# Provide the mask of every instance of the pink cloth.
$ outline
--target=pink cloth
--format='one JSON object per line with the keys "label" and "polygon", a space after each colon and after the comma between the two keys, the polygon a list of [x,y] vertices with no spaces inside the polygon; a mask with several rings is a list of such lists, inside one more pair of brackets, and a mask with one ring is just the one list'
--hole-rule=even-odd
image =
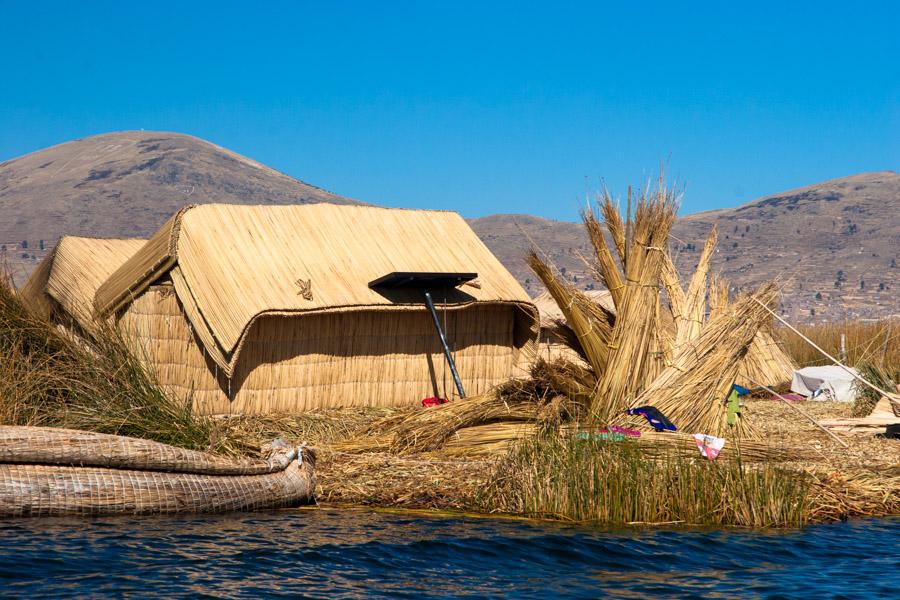
{"label": "pink cloth", "polygon": [[772,396],[770,400],[778,400],[783,399],[791,401],[805,401],[806,397],[799,394],[791,393],[781,394],[778,396]]}
{"label": "pink cloth", "polygon": [[726,440],[721,438],[704,434],[697,433],[693,435],[698,448],[701,454],[710,460],[715,460],[724,446]]}

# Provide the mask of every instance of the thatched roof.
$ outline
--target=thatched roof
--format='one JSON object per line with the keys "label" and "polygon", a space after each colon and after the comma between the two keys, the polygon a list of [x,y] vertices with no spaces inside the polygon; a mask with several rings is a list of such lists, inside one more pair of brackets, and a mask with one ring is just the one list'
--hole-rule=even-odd
{"label": "thatched roof", "polygon": [[389,209],[325,204],[286,206],[248,206],[211,204],[185,208],[168,221],[149,241],[108,277],[95,296],[96,314],[106,316],[124,307],[161,276],[169,272],[186,313],[208,352],[227,373],[233,369],[243,337],[252,322],[262,315],[287,315],[337,310],[422,310],[422,299],[417,294],[395,293],[384,295],[369,288],[368,283],[388,273],[398,271],[441,272],[478,272],[476,285],[465,285],[457,292],[434,300],[461,307],[478,302],[518,303],[531,312],[531,299],[458,214],[450,212]]}
{"label": "thatched roof", "polygon": [[53,250],[46,256],[19,293],[31,307],[47,316],[52,312],[55,302],[83,328],[90,330],[93,324],[93,301],[96,292],[103,282],[129,258],[146,244],[146,239],[99,239],[68,236],[62,238]]}
{"label": "thatched roof", "polygon": [[[551,326],[558,321],[565,321],[565,316],[549,292],[544,291],[532,300],[538,310],[542,327],[547,327]],[[615,312],[615,306],[612,300],[612,296],[608,290],[587,290],[584,294],[607,310]]]}

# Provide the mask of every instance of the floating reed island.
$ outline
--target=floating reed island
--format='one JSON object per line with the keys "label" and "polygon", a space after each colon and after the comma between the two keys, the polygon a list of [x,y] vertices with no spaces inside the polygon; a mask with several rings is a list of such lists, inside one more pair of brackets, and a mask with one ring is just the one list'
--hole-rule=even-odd
{"label": "floating reed island", "polygon": [[[796,366],[779,341],[786,335],[772,320],[780,288],[774,281],[732,296],[725,281],[709,272],[717,235],[712,229],[691,278],[682,282],[668,245],[679,197],[661,183],[626,199],[625,211],[606,193],[582,216],[594,251],[584,259],[607,291],[599,297],[575,289],[536,248],[526,258],[556,309],[541,314],[458,217],[346,207],[322,208],[343,230],[336,258],[327,258],[328,239],[305,219],[304,207],[282,214],[302,236],[305,277],[264,240],[273,215],[261,207],[200,207],[178,214],[152,240],[122,249],[117,267],[95,242],[64,241],[18,296],[6,287],[0,294],[0,344],[8,377],[0,378],[0,418],[5,424],[66,427],[130,435],[228,456],[258,457],[263,444],[275,437],[317,446],[318,502],[394,508],[425,508],[589,522],[648,524],[673,523],[776,527],[900,512],[900,451],[897,440],[830,433],[816,426],[819,418],[849,416],[849,408],[824,402],[797,407],[763,393],[738,400],[734,386],[782,391]],[[411,261],[419,271],[467,271],[468,261],[478,261],[478,281],[438,301],[449,339],[465,339],[456,355],[467,395],[455,397],[421,299],[363,292],[364,283]],[[355,257],[352,242],[360,224],[378,216],[380,238],[427,231],[413,253],[397,242],[378,252],[375,238],[366,257]],[[890,355],[871,389],[895,402],[890,371],[900,358]],[[678,427],[661,433],[632,410],[651,405]],[[695,433],[725,441],[714,461],[699,452]],[[98,247],[106,272],[92,278],[78,275]],[[228,252],[218,252],[213,232],[241,231]],[[243,267],[233,248],[252,248],[266,259]],[[158,353],[167,348],[198,355],[194,361],[171,361]],[[158,315],[141,326],[138,306],[150,298]],[[331,281],[337,259],[354,275]],[[239,377],[241,343],[248,343],[246,375]],[[451,399],[426,408],[419,401],[432,395]],[[285,230],[274,238],[290,246],[297,236]]]}

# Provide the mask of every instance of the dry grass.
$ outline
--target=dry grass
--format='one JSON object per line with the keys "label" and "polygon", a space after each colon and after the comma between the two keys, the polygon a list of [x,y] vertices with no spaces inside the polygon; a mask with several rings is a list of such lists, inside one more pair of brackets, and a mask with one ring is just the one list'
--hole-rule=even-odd
{"label": "dry grass", "polygon": [[155,380],[115,331],[105,328],[99,329],[90,343],[80,343],[63,334],[48,320],[29,311],[4,279],[0,284],[0,424],[64,427],[143,438],[191,449],[229,451],[227,444],[214,444],[214,425],[207,419],[193,415],[189,403],[177,401],[160,390]]}
{"label": "dry grass", "polygon": [[[900,365],[900,320],[893,318],[872,322],[863,322],[859,321],[830,323],[796,327],[800,331],[833,356],[840,358],[840,345],[841,335],[845,335],[846,365],[855,366],[861,363],[869,363],[880,367]],[[783,327],[777,327],[776,331],[778,340],[791,357],[801,366],[807,366],[831,364],[829,360],[794,333]]]}
{"label": "dry grass", "polygon": [[298,414],[238,415],[214,417],[215,435],[220,439],[227,441],[227,446],[247,455],[258,454],[263,444],[275,438],[282,438],[294,444],[305,442],[317,446],[335,444],[354,436],[377,420],[387,418],[401,411],[391,408],[369,408],[360,407],[351,409],[342,408],[314,410]]}
{"label": "dry grass", "polygon": [[316,467],[319,487],[317,498],[320,503],[405,508],[426,508],[448,510],[472,510],[475,505],[474,498],[490,476],[494,461],[437,459],[429,457],[403,457],[381,452],[358,454],[341,452],[328,448],[318,449]]}

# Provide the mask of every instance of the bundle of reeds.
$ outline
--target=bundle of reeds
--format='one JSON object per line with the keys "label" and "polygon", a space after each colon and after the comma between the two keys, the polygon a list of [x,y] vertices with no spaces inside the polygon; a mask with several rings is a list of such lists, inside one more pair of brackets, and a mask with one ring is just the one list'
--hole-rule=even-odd
{"label": "bundle of reeds", "polygon": [[605,372],[612,328],[615,321],[615,315],[582,292],[557,277],[550,266],[532,250],[527,257],[527,262],[537,276],[544,284],[566,318],[566,326],[575,336],[567,336],[564,329],[560,327],[560,337],[585,359],[597,373]]}
{"label": "bundle of reeds", "polygon": [[717,242],[717,231],[713,225],[706,241],[696,268],[690,280],[687,290],[683,290],[677,270],[672,259],[667,253],[664,257],[664,265],[662,271],[662,278],[669,300],[669,306],[674,319],[676,330],[674,344],[675,350],[699,336],[706,312],[707,282],[710,266],[710,261]]}
{"label": "bundle of reeds", "polygon": [[458,457],[502,455],[514,441],[534,436],[541,430],[537,424],[522,422],[499,422],[475,426],[457,430],[446,442],[441,449],[441,454],[447,456]]}
{"label": "bundle of reeds", "polygon": [[[658,189],[653,192],[646,188],[636,204],[633,217],[627,221],[624,243],[624,271],[619,275],[615,261],[604,260],[612,255],[595,217],[591,214],[585,214],[585,223],[598,258],[597,268],[607,286],[619,279],[624,283],[616,295],[616,321],[612,330],[606,368],[602,373],[598,372],[598,388],[592,403],[592,416],[599,421],[606,421],[639,395],[660,371],[664,365],[665,352],[660,334],[659,303],[659,285],[669,232],[674,221],[677,208],[677,196],[660,182]],[[611,202],[607,198],[604,203],[607,212],[611,211]]]}
{"label": "bundle of reeds", "polygon": [[[455,457],[496,455],[501,454],[515,442],[542,432],[538,424],[521,422],[499,422],[459,429],[447,440],[441,449],[441,454]],[[746,462],[794,462],[820,459],[822,454],[807,445],[746,439],[742,440],[729,440],[719,455],[723,459],[739,458]],[[690,433],[674,432],[662,433],[643,431],[639,437],[628,438],[621,443],[636,445],[645,457],[666,457],[677,456],[687,458],[699,457],[695,439]],[[567,424],[557,429],[562,438],[580,435],[590,440],[597,434],[596,429],[580,429],[577,425]]]}
{"label": "bundle of reeds", "polygon": [[[728,430],[726,397],[737,376],[741,364],[760,327],[767,319],[767,312],[756,300],[768,306],[774,302],[777,291],[775,284],[766,284],[753,293],[740,298],[734,305],[706,324],[698,338],[679,349],[672,364],[639,396],[633,402],[633,406],[654,405],[683,431],[704,433],[721,436]],[[735,422],[737,435],[749,433],[744,420],[738,417]]]}
{"label": "bundle of reeds", "polygon": [[583,211],[582,216],[584,224],[595,253],[595,259],[588,262],[598,280],[602,282],[609,291],[615,307],[618,312],[622,303],[625,282],[622,273],[627,260],[627,226],[623,224],[621,214],[607,192],[600,202],[600,209],[605,219],[621,262],[623,266],[621,271],[608,245],[602,225],[596,215],[591,210]]}
{"label": "bundle of reeds", "polygon": [[709,314],[708,318],[712,319],[727,308],[729,304],[729,289],[728,280],[714,273],[710,275],[708,296],[709,308]]}
{"label": "bundle of reeds", "polygon": [[[773,325],[771,316],[761,327],[741,364],[736,383],[751,388],[761,385],[776,386],[790,380],[796,366],[792,360],[784,351],[774,337]],[[728,309],[729,303],[728,281],[721,277],[711,275],[709,288],[710,320]]]}
{"label": "bundle of reeds", "polygon": [[532,367],[529,376],[510,380],[487,393],[457,400],[426,409],[416,408],[378,420],[349,440],[337,443],[333,446],[343,452],[378,452],[389,451],[400,454],[409,454],[438,450],[459,430],[497,422],[516,423],[533,423],[543,428],[557,427],[561,422],[576,420],[584,413],[593,388],[593,376],[589,369],[562,360],[547,362],[539,359]]}
{"label": "bundle of reeds", "polygon": [[495,391],[479,396],[473,396],[414,413],[394,428],[394,439],[391,446],[392,451],[399,454],[428,451],[440,448],[449,437],[458,429],[502,420],[507,422],[516,421],[533,421],[538,418],[541,404],[526,395],[505,397]]}

